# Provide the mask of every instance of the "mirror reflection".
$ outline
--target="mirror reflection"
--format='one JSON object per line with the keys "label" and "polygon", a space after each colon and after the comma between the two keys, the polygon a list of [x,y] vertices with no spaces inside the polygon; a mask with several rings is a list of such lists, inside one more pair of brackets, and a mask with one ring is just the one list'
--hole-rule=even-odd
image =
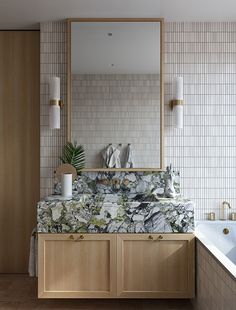
{"label": "mirror reflection", "polygon": [[84,146],[86,157],[86,168],[120,168],[125,169],[136,168],[161,168],[161,82],[161,22],[71,22],[71,131],[71,141]]}

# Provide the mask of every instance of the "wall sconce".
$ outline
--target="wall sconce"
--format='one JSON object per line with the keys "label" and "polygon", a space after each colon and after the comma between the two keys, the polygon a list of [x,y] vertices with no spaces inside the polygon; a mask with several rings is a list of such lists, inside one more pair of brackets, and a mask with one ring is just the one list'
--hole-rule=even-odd
{"label": "wall sconce", "polygon": [[182,129],[183,127],[183,102],[184,104],[183,95],[183,77],[179,76],[174,79],[174,98],[170,103],[171,110],[173,111],[174,115],[174,127],[177,128]]}
{"label": "wall sconce", "polygon": [[49,120],[49,125],[50,129],[60,129],[60,110],[63,106],[63,101],[60,100],[60,78],[58,77],[51,77],[49,83],[50,101]]}

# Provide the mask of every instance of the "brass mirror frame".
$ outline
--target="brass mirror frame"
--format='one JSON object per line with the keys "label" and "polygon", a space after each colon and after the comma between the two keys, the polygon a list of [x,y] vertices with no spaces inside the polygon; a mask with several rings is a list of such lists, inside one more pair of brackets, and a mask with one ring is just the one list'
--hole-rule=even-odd
{"label": "brass mirror frame", "polygon": [[71,97],[72,99],[71,66],[71,23],[74,22],[160,22],[160,168],[85,168],[81,171],[97,172],[120,171],[127,171],[131,172],[140,171],[146,172],[144,171],[162,171],[164,168],[164,19],[162,18],[68,18],[67,21],[67,140],[71,142],[71,118],[72,104]]}

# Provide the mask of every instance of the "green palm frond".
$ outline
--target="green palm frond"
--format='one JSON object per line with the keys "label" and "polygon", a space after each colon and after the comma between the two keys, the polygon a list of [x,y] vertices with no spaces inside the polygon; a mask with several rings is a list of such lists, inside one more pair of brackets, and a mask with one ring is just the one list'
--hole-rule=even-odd
{"label": "green palm frond", "polygon": [[67,142],[63,148],[62,156],[60,158],[62,162],[62,163],[66,163],[70,164],[76,168],[77,173],[81,173],[80,172],[85,166],[85,154],[83,146],[81,145],[72,144],[71,142]]}

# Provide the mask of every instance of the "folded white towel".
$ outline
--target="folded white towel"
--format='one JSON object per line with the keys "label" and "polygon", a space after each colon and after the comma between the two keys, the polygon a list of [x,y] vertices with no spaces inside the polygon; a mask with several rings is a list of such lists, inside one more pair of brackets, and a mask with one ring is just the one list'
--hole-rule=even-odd
{"label": "folded white towel", "polygon": [[133,149],[131,145],[130,144],[127,146],[126,153],[125,168],[134,168],[133,152]]}
{"label": "folded white towel", "polygon": [[29,263],[28,268],[29,276],[32,277],[37,276],[38,274],[38,264],[37,260],[38,250],[37,230],[37,228],[34,228],[31,234],[30,242],[30,246]]}
{"label": "folded white towel", "polygon": [[110,157],[112,153],[112,149],[111,145],[108,145],[101,153],[103,162],[102,164],[103,168],[108,168],[109,162]]}
{"label": "folded white towel", "polygon": [[116,148],[114,146],[110,146],[112,147],[112,152],[109,160],[108,167],[111,168],[121,168],[120,155],[120,151]]}
{"label": "folded white towel", "polygon": [[120,152],[117,148],[112,145],[109,145],[101,152],[103,161],[103,168],[121,168],[120,156]]}

